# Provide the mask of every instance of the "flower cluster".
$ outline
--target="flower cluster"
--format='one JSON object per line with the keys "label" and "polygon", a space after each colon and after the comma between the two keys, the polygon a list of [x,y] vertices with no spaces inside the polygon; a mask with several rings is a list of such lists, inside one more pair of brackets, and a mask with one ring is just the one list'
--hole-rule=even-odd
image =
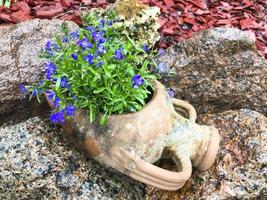
{"label": "flower cluster", "polygon": [[107,116],[113,114],[119,114],[125,112],[136,112],[143,108],[150,93],[150,87],[153,87],[152,82],[155,78],[150,72],[148,68],[152,63],[150,55],[151,48],[145,44],[139,48],[127,34],[122,38],[123,30],[118,30],[112,25],[112,21],[92,19],[92,24],[73,32],[69,32],[64,26],[62,31],[66,34],[63,38],[57,38],[56,42],[48,41],[45,46],[43,56],[47,61],[45,64],[45,77],[41,84],[34,86],[27,86],[19,85],[20,89],[23,94],[27,93],[38,98],[41,93],[45,93],[46,97],[54,107],[54,111],[49,118],[54,123],[64,123],[65,118],[74,116],[76,109],[87,109],[89,121],[92,122],[100,115],[100,124],[105,124],[107,121]]}

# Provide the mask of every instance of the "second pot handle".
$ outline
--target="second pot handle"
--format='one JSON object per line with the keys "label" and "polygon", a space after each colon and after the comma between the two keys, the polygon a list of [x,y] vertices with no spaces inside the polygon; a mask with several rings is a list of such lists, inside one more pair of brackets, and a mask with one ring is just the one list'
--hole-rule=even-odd
{"label": "second pot handle", "polygon": [[177,112],[181,115],[182,115],[190,120],[190,121],[195,122],[197,117],[197,114],[195,108],[189,103],[185,101],[179,99],[173,98],[172,97],[172,102],[176,111]]}
{"label": "second pot handle", "polygon": [[163,169],[147,162],[139,157],[135,154],[128,151],[120,147],[113,147],[110,153],[112,154],[113,158],[111,166],[122,173],[126,174],[134,179],[161,189],[164,190],[177,190],[182,187],[185,183],[190,177],[192,172],[192,166],[190,158],[186,157],[180,158],[180,161],[182,170],[178,172],[175,172]]}

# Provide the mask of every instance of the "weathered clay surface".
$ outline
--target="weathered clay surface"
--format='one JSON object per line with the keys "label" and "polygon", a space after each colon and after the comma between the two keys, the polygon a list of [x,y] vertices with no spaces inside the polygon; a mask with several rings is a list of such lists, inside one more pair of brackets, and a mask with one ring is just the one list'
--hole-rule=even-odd
{"label": "weathered clay surface", "polygon": [[[22,96],[20,93],[18,86],[19,83],[25,84],[38,83],[42,78],[42,74],[44,71],[43,63],[38,56],[42,48],[48,40],[54,39],[55,35],[60,31],[60,27],[63,21],[59,20],[41,20],[37,19],[21,23],[20,24],[3,28],[0,28],[0,78],[0,92],[1,96],[0,101],[0,115],[2,115],[19,110],[21,115],[23,113],[21,109],[27,110],[29,105],[32,104],[26,99],[21,102]],[[78,26],[72,22],[68,22],[69,27],[72,31],[78,28]]]}
{"label": "weathered clay surface", "polygon": [[[257,112],[246,109],[242,109],[238,111],[228,111],[218,114],[205,114],[200,116],[198,120],[199,123],[208,124],[212,124],[216,126],[221,134],[222,139],[218,155],[214,165],[210,170],[200,173],[196,171],[193,174],[191,178],[182,189],[176,192],[166,192],[150,187],[146,187],[146,199],[161,200],[174,199],[203,199],[207,200],[216,199],[267,199],[267,186],[266,182],[267,170],[266,163],[267,165],[267,118]],[[173,166],[165,163],[165,167],[170,168]]]}
{"label": "weathered clay surface", "polygon": [[61,129],[51,124],[46,120],[35,117],[24,122],[14,125],[6,124],[0,128],[0,199],[4,200],[8,199],[68,199],[66,200],[79,199],[83,200],[88,199],[143,199],[144,193],[142,184],[136,182],[131,179],[113,172],[106,170],[91,159],[86,157],[73,147],[73,144],[69,143],[66,137],[64,137]]}
{"label": "weathered clay surface", "polygon": [[157,59],[159,63],[166,63],[169,68],[174,68],[177,74],[166,82],[175,89],[177,98],[188,100],[197,109],[198,113],[212,112],[212,113],[235,109],[248,108],[267,114],[267,63],[265,59],[260,56],[255,46],[253,37],[248,33],[232,28],[215,28],[198,33],[188,40],[178,43],[167,50],[166,54],[161,56]]}

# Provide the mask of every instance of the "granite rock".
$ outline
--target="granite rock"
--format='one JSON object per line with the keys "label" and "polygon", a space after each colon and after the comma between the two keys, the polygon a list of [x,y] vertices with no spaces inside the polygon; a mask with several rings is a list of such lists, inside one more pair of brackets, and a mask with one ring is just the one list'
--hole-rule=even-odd
{"label": "granite rock", "polygon": [[4,200],[9,199],[64,199],[68,200],[79,199],[79,200],[88,199],[143,199],[144,193],[143,185],[127,177],[111,171],[107,170],[90,158],[86,157],[84,153],[79,152],[63,135],[62,130],[48,121],[38,117],[34,117],[27,120],[27,121],[15,124],[9,123],[3,125],[0,129],[0,199]]}
{"label": "granite rock", "polygon": [[[267,185],[266,181],[267,177],[267,118],[260,113],[247,109],[243,109],[236,111],[227,111],[217,114],[204,114],[199,116],[198,123],[203,124],[215,125],[218,129],[222,138],[218,155],[214,165],[207,171],[203,172],[193,171],[191,179],[187,182],[183,188],[178,191],[172,192],[161,191],[152,187],[146,187],[146,199],[161,200],[174,199],[203,199],[207,200],[236,199],[267,199]],[[171,163],[167,165],[165,161],[164,167],[170,169],[174,169]]]}
{"label": "granite rock", "polygon": [[164,65],[166,69],[171,68],[176,74],[170,78],[163,78],[167,85],[174,88],[176,93],[176,97],[187,100],[194,105],[199,113],[211,112],[211,113],[244,108],[255,110],[267,115],[267,61],[258,52],[256,48],[253,36],[249,32],[245,32],[234,28],[214,28],[197,33],[190,39],[180,42],[166,50],[165,54],[157,57],[158,64]]}
{"label": "granite rock", "polygon": [[[60,31],[60,27],[63,22],[62,20],[44,20],[34,19],[12,26],[0,28],[0,70],[0,92],[1,96],[0,101],[0,114],[1,118],[6,116],[9,113],[13,113],[19,111],[21,116],[26,110],[29,112],[33,106],[33,102],[29,103],[28,99],[22,99],[18,86],[19,83],[24,84],[30,84],[39,82],[42,79],[44,70],[44,62],[38,57],[41,51],[46,42],[53,39]],[[78,29],[78,25],[72,22],[66,22],[71,31]]]}

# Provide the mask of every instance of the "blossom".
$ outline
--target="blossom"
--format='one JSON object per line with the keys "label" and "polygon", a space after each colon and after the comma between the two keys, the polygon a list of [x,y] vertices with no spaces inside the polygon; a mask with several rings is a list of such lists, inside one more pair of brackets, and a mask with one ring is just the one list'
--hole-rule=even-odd
{"label": "blossom", "polygon": [[90,26],[86,26],[88,27],[85,27],[85,30],[93,32],[95,31],[94,27]]}
{"label": "blossom", "polygon": [[85,56],[83,56],[84,60],[90,64],[91,64],[95,63],[93,61],[94,55],[90,54],[89,54]]}
{"label": "blossom", "polygon": [[55,92],[53,91],[48,90],[44,93],[46,93],[49,100],[53,100],[55,96]]}
{"label": "blossom", "polygon": [[99,67],[103,65],[103,61],[99,61],[97,65]]}
{"label": "blossom", "polygon": [[69,88],[70,87],[68,83],[68,81],[66,77],[62,77],[60,81],[60,87],[65,88]]}
{"label": "blossom", "polygon": [[149,46],[145,44],[144,46],[143,44],[143,48],[146,53],[149,53],[150,51],[150,50]]}
{"label": "blossom", "polygon": [[69,116],[73,116],[75,112],[76,108],[72,105],[68,105],[67,107],[66,105],[65,112],[66,110],[66,115]]}
{"label": "blossom", "polygon": [[105,48],[103,44],[97,44],[97,52],[101,54],[105,54],[106,52]]}
{"label": "blossom", "polygon": [[24,88],[26,87],[21,84],[19,84],[19,88],[21,92],[21,94],[26,94],[27,92],[26,88]]}
{"label": "blossom", "polygon": [[38,92],[37,88],[36,90],[35,88],[32,92],[32,96],[36,96],[36,95]]}
{"label": "blossom", "polygon": [[72,41],[72,39],[79,39],[80,35],[77,31],[73,31],[75,32],[71,32],[69,35],[69,37]]}
{"label": "blossom", "polygon": [[117,51],[116,49],[114,54],[116,59],[119,60],[123,59],[124,58],[123,49],[121,48],[120,47]]}
{"label": "blossom", "polygon": [[94,42],[102,44],[106,42],[106,40],[103,35],[104,34],[103,31],[97,32],[98,31],[94,31],[93,30],[92,35]]}
{"label": "blossom", "polygon": [[50,117],[50,121],[54,123],[58,123],[59,122],[64,123],[65,119],[64,118],[64,110],[61,110],[61,111],[53,113]]}
{"label": "blossom", "polygon": [[136,75],[132,77],[133,84],[133,88],[136,88],[141,85],[144,84],[144,79],[140,76],[142,75]]}
{"label": "blossom", "polygon": [[85,39],[79,40],[77,44],[78,44],[78,46],[82,47],[83,52],[86,48],[92,48],[93,46],[92,45],[87,38],[83,38]]}
{"label": "blossom", "polygon": [[169,97],[173,98],[174,96],[174,90],[172,88],[168,88],[167,90]]}
{"label": "blossom", "polygon": [[77,53],[73,53],[72,55],[71,53],[71,57],[75,60],[79,59],[78,58],[78,54]]}
{"label": "blossom", "polygon": [[58,97],[56,97],[53,103],[53,105],[56,109],[57,108],[59,107],[60,101],[61,99]]}
{"label": "blossom", "polygon": [[47,79],[51,79],[51,76],[56,73],[56,67],[53,62],[50,62],[46,63],[45,67],[46,77]]}
{"label": "blossom", "polygon": [[169,69],[167,64],[163,62],[162,62],[158,64],[157,69],[159,73],[168,73]]}
{"label": "blossom", "polygon": [[102,26],[102,28],[105,24],[107,22],[103,19],[101,19],[100,22]]}

